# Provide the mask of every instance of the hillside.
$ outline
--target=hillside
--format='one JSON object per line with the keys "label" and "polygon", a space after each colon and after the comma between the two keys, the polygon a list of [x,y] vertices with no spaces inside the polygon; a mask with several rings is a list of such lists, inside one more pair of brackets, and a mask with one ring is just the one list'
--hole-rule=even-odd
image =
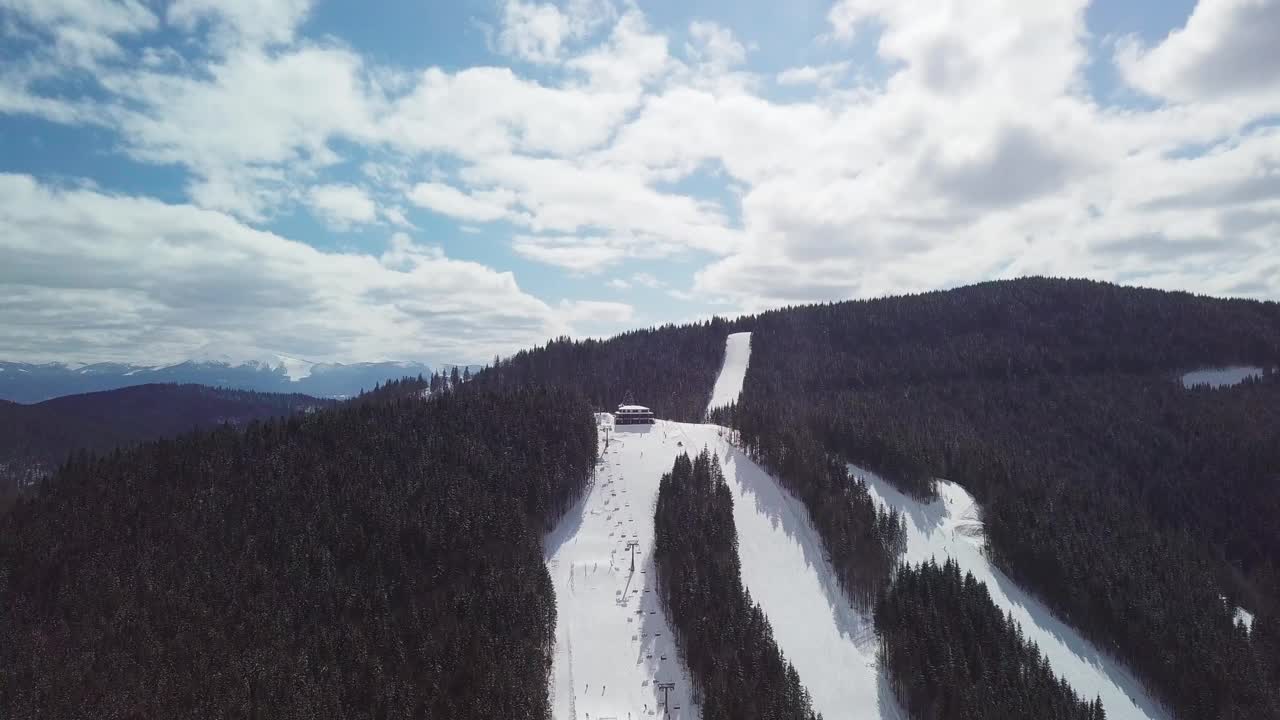
{"label": "hillside", "polygon": [[[109,714],[127,706],[145,714],[585,717],[775,713],[843,718],[1097,717],[1148,719],[1280,718],[1280,306],[1069,280],[1030,278],[912,296],[781,309],[756,316],[634,331],[609,340],[558,340],[498,361],[472,378],[403,378],[350,402],[262,424],[198,432],[95,458],[79,456],[0,521],[0,603],[16,609],[0,648],[0,708],[55,714],[75,703]],[[168,386],[0,407],[24,449],[97,438],[101,449],[258,412],[314,408],[315,399]],[[608,412],[627,395],[657,411],[657,424],[614,427]],[[783,694],[741,681],[760,672]],[[216,665],[231,668],[203,685],[198,675]],[[686,494],[670,483],[704,483]]]}
{"label": "hillside", "polygon": [[[1280,449],[1280,304],[1219,299],[1085,281],[1029,278],[918,295],[783,309],[723,322],[639,332],[605,342],[568,343],[524,353],[507,380],[584,386],[600,409],[629,386],[662,417],[689,419],[706,403],[717,359],[704,345],[750,331],[750,362],[739,401],[712,414],[739,432],[742,446],[803,501],[839,571],[843,590],[856,603],[872,605],[888,581],[894,548],[885,535],[859,535],[861,499],[844,511],[849,484],[830,464],[836,459],[872,468],[909,495],[927,501],[935,496],[934,478],[948,478],[973,496],[985,522],[986,550],[998,568],[1104,653],[1116,656],[1177,718],[1280,716],[1280,642],[1274,637],[1280,542]],[[1261,367],[1261,377],[1230,388],[1183,388],[1182,376],[1197,370],[1234,366]],[[673,355],[689,345],[698,347],[696,376]],[[1235,624],[1239,605],[1256,617],[1251,631]]]}
{"label": "hillside", "polygon": [[[1273,370],[1280,361],[1280,305],[1215,299],[1081,281],[1028,279],[991,283],[939,293],[781,310],[738,321],[753,331],[751,362],[739,404],[718,416],[742,432],[744,444],[768,455],[805,441],[880,473],[907,493],[928,500],[935,494],[933,477],[952,479],[976,499],[986,527],[987,551],[999,567],[1085,635],[1126,662],[1179,717],[1274,717],[1280,713],[1280,660],[1257,623],[1252,634],[1235,627],[1234,603],[1270,617],[1275,611],[1280,536],[1274,520],[1280,505],[1280,385]],[[1246,364],[1266,369],[1262,379],[1223,389],[1184,389],[1180,377],[1188,370]]]}
{"label": "hillside", "polygon": [[16,486],[29,484],[50,473],[74,451],[83,450],[101,452],[155,438],[223,424],[243,425],[253,421],[331,406],[334,402],[303,395],[282,395],[189,385],[154,384],[63,397],[31,405],[0,401],[0,496],[11,494]]}
{"label": "hillside", "polygon": [[443,717],[456,718],[543,717],[548,703],[545,683],[557,610],[538,538],[580,495],[595,457],[595,434],[584,402],[570,394],[520,390],[502,395],[458,390],[433,399],[361,403],[254,425],[242,432],[227,428],[185,435],[101,458],[75,460],[0,519],[0,686],[0,707],[6,717]]}

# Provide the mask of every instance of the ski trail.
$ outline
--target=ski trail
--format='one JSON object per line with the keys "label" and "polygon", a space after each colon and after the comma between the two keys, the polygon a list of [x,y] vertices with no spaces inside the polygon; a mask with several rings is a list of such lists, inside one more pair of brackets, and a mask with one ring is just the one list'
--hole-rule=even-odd
{"label": "ski trail", "polygon": [[712,396],[707,409],[708,414],[712,409],[737,401],[741,393],[749,360],[751,332],[731,333],[727,338],[724,362],[713,389]]}
{"label": "ski trail", "polygon": [[1087,701],[1100,696],[1109,720],[1151,719],[1162,720],[1171,716],[1117,660],[1100,652],[1072,627],[1057,619],[1047,607],[990,564],[983,552],[984,538],[979,508],[969,494],[957,484],[938,479],[939,498],[931,502],[921,502],[901,492],[874,473],[850,464],[850,472],[865,479],[873,499],[882,506],[895,508],[905,516],[908,534],[905,562],[919,563],[934,557],[939,563],[948,556],[986,585],[995,604],[1004,611],[1010,612],[1020,625],[1026,638],[1036,643],[1056,674],[1065,677],[1077,693]]}
{"label": "ski trail", "polygon": [[734,516],[744,585],[769,618],[777,643],[811,695],[813,708],[828,720],[899,720],[904,717],[876,661],[877,642],[871,617],[852,608],[843,594],[817,533],[802,503],[781,487],[773,477],[727,441],[732,431],[713,425],[678,425],[692,453],[708,446],[719,458],[734,496]]}
{"label": "ski trail", "polygon": [[[658,683],[674,683],[669,718],[696,720],[701,714],[690,698],[691,685],[655,590],[652,559],[653,517],[660,476],[670,470],[676,456],[686,450],[668,424],[613,426],[609,414],[600,414],[601,457],[594,480],[586,496],[566,514],[544,541],[546,563],[554,586],[558,611],[550,690],[553,717],[559,720],[664,717]],[[628,543],[636,542],[634,571]],[[605,450],[606,427],[610,442]]]}

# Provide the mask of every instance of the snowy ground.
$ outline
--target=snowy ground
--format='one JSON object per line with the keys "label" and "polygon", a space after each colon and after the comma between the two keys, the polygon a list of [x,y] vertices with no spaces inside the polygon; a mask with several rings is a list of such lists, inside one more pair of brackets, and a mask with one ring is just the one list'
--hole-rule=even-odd
{"label": "snowy ground", "polygon": [[1263,374],[1263,368],[1248,366],[1237,366],[1234,367],[1202,369],[1184,374],[1181,379],[1184,387],[1189,388],[1200,385],[1208,385],[1215,388],[1231,386],[1241,383],[1247,378],[1252,377],[1260,378]]}
{"label": "snowy ground", "polygon": [[1026,637],[1037,644],[1057,674],[1065,677],[1078,694],[1089,700],[1100,695],[1109,720],[1171,717],[1116,660],[1101,653],[1071,627],[1056,619],[1050,610],[990,564],[982,552],[984,541],[982,524],[977,506],[965,490],[958,485],[944,480],[938,480],[939,499],[932,502],[920,502],[896,490],[892,485],[875,474],[851,465],[851,471],[867,480],[871,494],[882,505],[898,509],[905,516],[908,532],[907,562],[916,563],[933,558],[940,562],[948,556],[986,585],[995,604],[1012,615],[1020,624]]}
{"label": "snowy ground", "polygon": [[712,397],[708,405],[708,410],[726,405],[737,400],[741,392],[750,354],[751,332],[730,334],[727,339],[724,363],[713,390]]}
{"label": "snowy ground", "polygon": [[[601,414],[601,444],[608,429],[609,442],[589,493],[545,540],[546,556],[557,594],[558,622],[552,676],[553,715],[557,720],[662,717],[657,683],[675,682],[672,718],[698,718],[698,708],[689,701],[689,677],[680,660],[652,583],[652,520],[659,480],[681,452],[695,453],[707,446],[720,457],[734,496],[734,511],[744,583],[771,620],[776,640],[812,695],[814,707],[829,720],[902,717],[875,664],[875,640],[870,618],[849,609],[802,505],[779,487],[774,479],[726,441],[727,430],[714,425],[659,422],[652,426],[611,426],[612,417]],[[725,364],[714,395],[723,403],[737,399],[748,358],[749,334],[730,335]],[[626,543],[639,542],[633,574]]]}
{"label": "snowy ground", "polygon": [[[659,683],[675,683],[671,696],[671,718],[698,718],[698,711],[689,699],[690,682],[674,645],[668,624],[654,589],[652,555],[653,515],[659,481],[682,449],[667,424],[612,426],[612,416],[600,414],[602,455],[590,492],[545,540],[545,553],[557,596],[558,618],[551,687],[554,718],[598,720],[661,716]],[[634,572],[626,544],[637,541]]]}
{"label": "snowy ground", "polygon": [[734,513],[744,585],[771,621],[775,638],[787,659],[791,661],[812,697],[813,708],[829,720],[899,718],[903,716],[875,660],[876,641],[871,618],[849,607],[802,503],[779,486],[774,478],[725,440],[728,431],[713,425],[671,425],[695,449],[710,447],[720,458],[734,497]]}

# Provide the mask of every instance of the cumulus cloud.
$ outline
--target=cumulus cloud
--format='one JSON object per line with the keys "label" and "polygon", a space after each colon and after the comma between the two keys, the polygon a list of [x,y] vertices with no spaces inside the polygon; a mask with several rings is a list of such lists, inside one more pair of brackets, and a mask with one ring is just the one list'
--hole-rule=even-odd
{"label": "cumulus cloud", "polygon": [[[333,229],[344,230],[355,224],[364,224],[374,222],[378,216],[378,207],[371,197],[362,189],[354,185],[342,184],[315,185],[308,192],[307,201],[313,211]],[[397,216],[404,223],[403,216]]]}
{"label": "cumulus cloud", "polygon": [[452,217],[467,221],[478,222],[489,222],[507,217],[512,214],[511,206],[515,198],[511,192],[502,190],[467,193],[447,184],[436,182],[424,182],[414,186],[408,193],[408,199],[416,205]]}
{"label": "cumulus cloud", "polygon": [[601,0],[572,0],[565,9],[551,3],[525,2],[521,0],[508,0],[503,7],[501,29],[498,39],[498,47],[503,53],[533,63],[548,63],[561,60],[565,44],[585,38],[617,14],[611,4]]}
{"label": "cumulus cloud", "polygon": [[[413,224],[396,202],[455,221],[464,234],[482,224],[509,237],[502,251],[612,290],[655,289],[726,311],[935,288],[1027,273],[1071,274],[1220,293],[1279,296],[1280,138],[1273,121],[1280,104],[1272,37],[1277,0],[1201,0],[1184,25],[1153,46],[1125,38],[1113,57],[1092,56],[1085,0],[1030,4],[1013,0],[836,0],[830,8],[821,49],[864,39],[877,55],[873,71],[847,58],[756,75],[747,45],[709,17],[657,31],[634,3],[507,1],[496,6],[494,49],[517,61],[514,67],[385,67],[335,40],[305,37],[309,4],[178,0],[164,20],[206,44],[153,53],[134,67],[111,62],[109,40],[153,31],[158,20],[146,4],[123,0],[73,12],[81,0],[0,0],[44,37],[63,26],[98,33],[65,57],[51,54],[0,71],[0,112],[33,114],[63,123],[93,123],[117,131],[116,145],[136,161],[185,169],[187,205],[146,205],[147,200],[36,186],[35,197],[85,224],[87,238],[102,229],[82,208],[148,207],[163,219],[223,223],[239,238],[294,205],[305,204],[336,229],[379,221],[407,231]],[[404,300],[387,287],[415,286],[414,271],[463,272],[498,285],[527,321],[511,337],[567,328],[578,317],[597,331],[634,318],[624,307],[539,301],[520,292],[511,276],[452,260],[440,249],[397,234],[386,249],[368,255],[318,256],[325,262],[372,264],[382,285],[343,294],[328,311],[342,319],[338,306],[454,322],[434,313],[440,293]],[[1156,107],[1110,106],[1089,88],[1089,66],[1113,61],[1126,82],[1165,101]],[[662,279],[630,272],[633,260],[676,256],[702,263],[688,289],[661,288]],[[126,325],[172,303],[130,285],[100,298]],[[92,94],[47,94],[38,79],[74,70],[86,57],[100,64]],[[263,305],[295,308],[290,299],[318,291],[281,268],[291,293],[258,296]],[[377,347],[407,347],[407,336],[377,328]],[[79,293],[99,293],[89,277],[56,280]],[[778,87],[806,87],[803,99],[778,100]],[[122,256],[145,252],[137,240],[114,245]],[[7,240],[20,256],[40,251],[17,240]],[[461,325],[454,337],[488,337]],[[362,170],[355,178],[341,175],[350,160]],[[253,253],[223,242],[218,252]],[[489,310],[464,308],[481,322]]]}
{"label": "cumulus cloud", "polygon": [[224,49],[244,44],[254,45],[287,43],[293,39],[298,25],[305,19],[311,8],[311,0],[176,0],[169,7],[166,18],[169,23],[181,29],[192,31],[204,25],[210,28],[216,45]]}
{"label": "cumulus cloud", "polygon": [[[111,195],[89,190],[54,188],[25,175],[0,175],[0,250],[7,259],[0,267],[0,343],[12,357],[38,359],[90,358],[141,361],[182,357],[195,347],[210,343],[270,348],[303,356],[344,361],[375,358],[488,357],[570,331],[561,311],[521,291],[513,275],[449,257],[398,232],[380,255],[328,252],[273,234],[253,229],[222,213],[136,197]],[[585,310],[567,316],[595,321]]]}
{"label": "cumulus cloud", "polygon": [[135,0],[108,0],[101,2],[86,0],[1,0],[0,8],[27,28],[52,39],[54,52],[62,61],[74,66],[92,68],[99,59],[118,55],[122,51],[115,38],[154,30],[158,25],[158,18],[147,6]]}
{"label": "cumulus cloud", "polygon": [[1276,49],[1280,31],[1280,0],[1200,0],[1184,27],[1175,30],[1152,48],[1133,37],[1125,38],[1118,46],[1116,59],[1124,77],[1135,87],[1155,96],[1177,101],[1218,100],[1246,94],[1269,93],[1280,91],[1280,54]]}
{"label": "cumulus cloud", "polygon": [[849,71],[852,64],[849,60],[817,65],[808,65],[789,68],[777,74],[776,81],[781,85],[790,86],[813,85],[824,89],[828,89],[838,84]]}
{"label": "cumulus cloud", "polygon": [[564,300],[559,305],[559,310],[565,321],[580,329],[581,333],[586,336],[601,337],[612,335],[628,329],[634,318],[634,308],[629,304],[611,301],[582,300],[572,301]]}

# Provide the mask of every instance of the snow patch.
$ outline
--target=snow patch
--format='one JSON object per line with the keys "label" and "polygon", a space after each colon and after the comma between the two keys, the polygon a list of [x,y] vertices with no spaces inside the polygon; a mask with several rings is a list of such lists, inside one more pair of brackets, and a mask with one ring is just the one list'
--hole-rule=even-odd
{"label": "snow patch", "polygon": [[1241,607],[1236,607],[1234,615],[1235,621],[1238,623],[1243,623],[1251,632],[1254,618],[1253,614]]}
{"label": "snow patch", "polygon": [[741,393],[750,356],[751,332],[733,333],[727,337],[724,362],[714,387],[711,399],[707,407],[708,412],[715,408],[722,407],[738,400]]}
{"label": "snow patch", "polygon": [[1183,374],[1181,380],[1184,387],[1189,388],[1204,385],[1216,388],[1233,386],[1239,384],[1248,378],[1261,378],[1265,372],[1262,368],[1253,366],[1232,366],[1230,367],[1201,369]]}
{"label": "snow patch", "polygon": [[905,561],[915,564],[933,558],[940,562],[948,556],[987,586],[992,599],[1001,610],[1009,612],[1020,625],[1027,639],[1036,643],[1056,674],[1065,677],[1075,691],[1086,701],[1100,696],[1109,720],[1166,718],[1171,717],[1118,661],[1100,652],[1072,627],[1058,620],[1046,606],[1020,587],[989,562],[983,552],[985,542],[980,509],[970,495],[959,485],[945,480],[937,480],[939,498],[930,502],[919,501],[901,492],[874,473],[850,464],[851,472],[865,479],[872,498],[883,507],[895,508],[904,515],[908,534]]}
{"label": "snow patch", "polygon": [[312,369],[317,363],[285,355],[276,355],[275,357],[279,367],[283,367],[284,371],[291,381],[295,382],[307,377],[311,374]]}

